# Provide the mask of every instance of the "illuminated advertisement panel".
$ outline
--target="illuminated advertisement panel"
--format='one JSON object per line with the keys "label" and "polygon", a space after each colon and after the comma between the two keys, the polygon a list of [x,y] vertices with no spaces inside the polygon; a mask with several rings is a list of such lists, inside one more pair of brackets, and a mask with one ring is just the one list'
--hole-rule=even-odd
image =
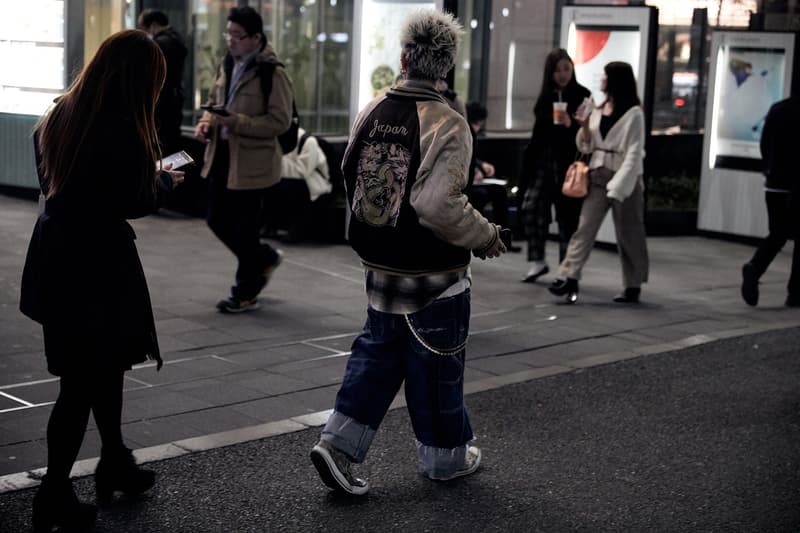
{"label": "illuminated advertisement panel", "polygon": [[42,115],[52,103],[53,99],[64,91],[64,1],[35,0],[27,3],[23,9],[15,2],[0,2],[0,113]]}
{"label": "illuminated advertisement panel", "polygon": [[790,76],[786,74],[790,67],[793,42],[780,43],[780,35],[763,33],[759,34],[743,34],[726,38],[722,36],[713,48],[712,57],[714,68],[711,91],[711,112],[708,165],[712,168],[727,168],[748,171],[760,171],[762,166],[759,144],[765,117],[772,104],[789,95]]}
{"label": "illuminated advertisement panel", "polygon": [[371,100],[389,89],[400,74],[400,35],[401,25],[409,14],[420,9],[429,9],[441,7],[435,1],[427,0],[362,0],[356,2],[354,28],[354,53],[351,101],[351,123],[357,113]]}
{"label": "illuminated advertisement panel", "polygon": [[590,26],[576,25],[573,39],[568,42],[568,51],[573,59],[575,66],[575,77],[592,92],[592,97],[596,104],[603,101],[605,97],[600,88],[605,65],[613,61],[621,61],[629,63],[635,73],[639,73],[641,45],[641,33],[638,26]]}
{"label": "illuminated advertisement panel", "polygon": [[657,12],[653,7],[566,6],[562,10],[561,46],[567,50],[574,62],[576,79],[590,90],[595,103],[601,103],[605,98],[599,87],[604,73],[603,68],[607,63],[614,61],[622,61],[630,64],[636,77],[640,99],[646,103],[648,92],[648,65],[649,49],[652,37],[651,27]]}

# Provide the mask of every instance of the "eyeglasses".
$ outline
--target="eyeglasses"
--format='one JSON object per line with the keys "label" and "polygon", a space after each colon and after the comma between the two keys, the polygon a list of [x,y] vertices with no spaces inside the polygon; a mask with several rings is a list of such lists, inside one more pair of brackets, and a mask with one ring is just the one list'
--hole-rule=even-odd
{"label": "eyeglasses", "polygon": [[235,32],[233,33],[226,31],[222,33],[222,37],[227,40],[243,40],[249,37],[250,37],[250,35],[242,33]]}

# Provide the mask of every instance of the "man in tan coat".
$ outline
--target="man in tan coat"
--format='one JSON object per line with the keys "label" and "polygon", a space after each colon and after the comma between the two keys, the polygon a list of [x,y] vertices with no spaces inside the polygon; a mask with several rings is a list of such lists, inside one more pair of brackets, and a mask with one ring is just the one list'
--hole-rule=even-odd
{"label": "man in tan coat", "polygon": [[[281,149],[277,137],[289,128],[292,117],[292,93],[291,82],[264,34],[261,16],[252,7],[234,7],[230,12],[225,33],[228,49],[214,85],[209,94],[206,109],[195,130],[195,137],[207,143],[201,175],[209,180],[207,223],[214,233],[234,254],[238,261],[235,281],[229,297],[220,301],[216,307],[222,312],[233,314],[258,308],[257,296],[281,261],[281,252],[258,241],[263,208],[272,202],[281,174]],[[271,76],[271,91],[265,95],[261,79],[263,75]]]}

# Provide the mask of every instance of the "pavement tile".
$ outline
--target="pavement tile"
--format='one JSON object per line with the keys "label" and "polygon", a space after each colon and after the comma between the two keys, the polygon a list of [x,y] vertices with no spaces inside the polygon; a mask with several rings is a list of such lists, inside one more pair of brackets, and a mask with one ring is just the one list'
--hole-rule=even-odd
{"label": "pavement tile", "polygon": [[263,397],[263,393],[244,386],[235,380],[249,375],[249,373],[239,373],[225,376],[163,386],[161,389],[183,394],[221,406],[253,400]]}
{"label": "pavement tile", "polygon": [[525,370],[529,370],[530,366],[521,363],[513,357],[505,356],[491,356],[481,358],[468,360],[467,365],[472,368],[496,375],[508,374]]}
{"label": "pavement tile", "polygon": [[224,360],[208,356],[202,356],[183,360],[177,358],[171,361],[168,358],[159,372],[153,366],[137,367],[127,373],[127,375],[142,382],[154,385],[180,382],[223,374],[240,370],[239,366]]}
{"label": "pavement tile", "polygon": [[329,409],[333,406],[333,402],[338,385],[302,391],[254,401],[234,406],[231,408],[238,412],[265,422],[286,419]]}
{"label": "pavement tile", "polygon": [[123,436],[128,446],[137,448],[148,447],[202,435],[202,432],[192,427],[176,425],[169,417],[155,419],[141,420],[134,422],[123,424]]}
{"label": "pavement tile", "polygon": [[38,442],[34,441],[17,444],[5,445],[0,448],[0,475],[25,471],[44,466],[46,462],[47,452],[46,445],[42,442]]}
{"label": "pavement tile", "polygon": [[291,378],[286,376],[264,371],[253,371],[249,372],[231,375],[220,378],[223,382],[230,386],[252,391],[261,397],[281,395],[288,393],[317,387],[318,385],[308,381]]}
{"label": "pavement tile", "polygon": [[133,392],[124,399],[123,410],[123,422],[129,422],[157,418],[201,409],[205,409],[214,406],[211,402],[193,397],[187,394],[153,388],[142,391],[137,397],[133,397]]}
{"label": "pavement tile", "polygon": [[307,360],[326,356],[331,354],[331,351],[304,343],[294,343],[292,344],[255,349],[251,348],[245,351],[224,353],[221,357],[238,365],[249,368],[269,368],[290,362]]}
{"label": "pavement tile", "polygon": [[166,417],[161,420],[168,421],[177,426],[184,426],[198,430],[199,435],[214,433],[255,425],[261,422],[256,419],[235,411],[229,407],[218,407]]}
{"label": "pavement tile", "polygon": [[171,318],[161,319],[156,321],[156,329],[159,335],[170,334],[175,334],[206,329],[206,326],[197,322],[177,317],[169,317]]}
{"label": "pavement tile", "polygon": [[47,381],[47,382],[17,387],[0,391],[14,396],[20,399],[33,404],[38,404],[42,403],[53,402],[57,399],[60,388],[59,381]]}

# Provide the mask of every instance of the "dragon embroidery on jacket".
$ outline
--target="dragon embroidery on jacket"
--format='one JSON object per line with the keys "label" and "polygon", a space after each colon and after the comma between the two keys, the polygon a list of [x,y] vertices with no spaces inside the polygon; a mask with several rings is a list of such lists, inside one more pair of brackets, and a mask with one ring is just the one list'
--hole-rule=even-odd
{"label": "dragon embroidery on jacket", "polygon": [[372,226],[396,226],[405,191],[411,158],[410,150],[400,144],[376,142],[377,143],[366,143],[361,151],[357,169],[352,208],[353,212],[357,219]]}

